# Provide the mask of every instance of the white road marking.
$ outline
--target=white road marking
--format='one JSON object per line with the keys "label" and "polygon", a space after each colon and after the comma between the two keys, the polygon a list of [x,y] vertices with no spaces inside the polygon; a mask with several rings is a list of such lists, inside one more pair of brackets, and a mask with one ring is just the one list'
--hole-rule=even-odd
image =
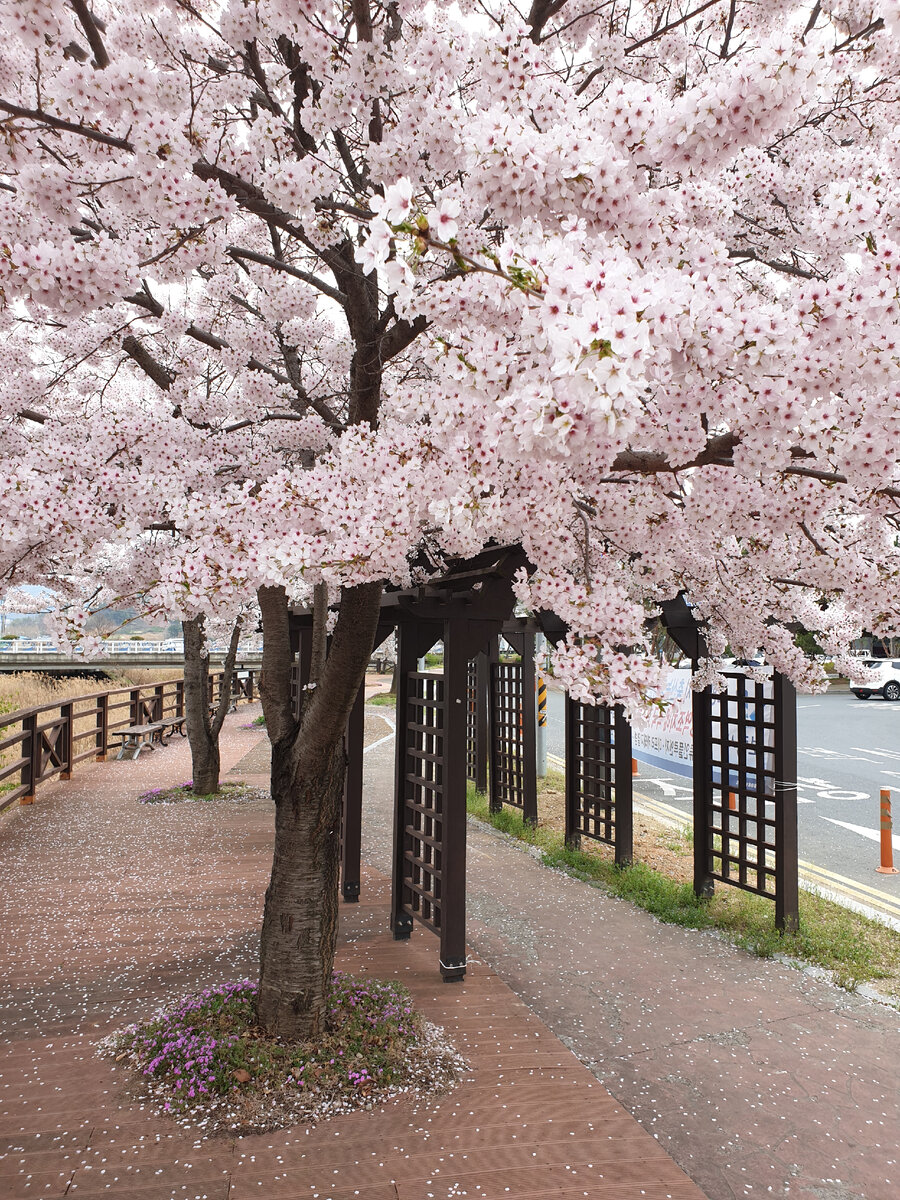
{"label": "white road marking", "polygon": [[[831,818],[822,817],[822,819],[848,830],[875,842],[880,842],[880,830],[865,827]],[[900,836],[892,835],[892,844],[894,848],[900,850]]]}
{"label": "white road marking", "polygon": [[878,763],[878,758],[866,757],[867,751],[855,747],[851,748],[860,750],[863,754],[850,754],[823,747],[798,747],[798,752],[805,755],[820,758],[826,758],[841,761],[860,761],[874,765]]}
{"label": "white road marking", "polygon": [[366,753],[386,743],[394,740],[394,733],[387,735],[381,739],[365,747],[363,752]]}
{"label": "white road marking", "polygon": [[655,784],[660,788],[664,796],[671,797],[676,797],[676,788],[666,780],[651,778],[652,779],[642,778],[640,784]]}
{"label": "white road marking", "polygon": [[804,785],[816,788],[818,797],[825,799],[843,801],[861,800],[869,798],[870,792],[861,792],[839,788],[829,781],[817,778],[798,777],[798,785]]}

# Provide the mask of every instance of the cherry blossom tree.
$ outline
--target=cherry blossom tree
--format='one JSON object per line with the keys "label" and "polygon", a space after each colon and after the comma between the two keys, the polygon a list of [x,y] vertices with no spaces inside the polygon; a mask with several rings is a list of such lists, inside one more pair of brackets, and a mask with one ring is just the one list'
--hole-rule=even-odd
{"label": "cherry blossom tree", "polygon": [[[286,1037],[318,1031],[335,947],[341,735],[371,650],[383,583],[410,584],[491,543],[523,542],[535,570],[516,584],[522,603],[556,611],[571,627],[554,665],[575,695],[639,705],[656,672],[643,632],[648,611],[684,589],[708,624],[711,653],[760,650],[804,687],[822,684],[787,629],[798,621],[837,655],[863,623],[883,635],[898,630],[898,202],[896,136],[900,11],[895,1],[684,0],[415,3],[323,0],[6,1],[7,52],[0,73],[0,286],[4,300],[0,411],[6,423],[1,490],[9,534],[0,550],[0,569],[10,583],[125,553],[135,587],[151,583],[164,608],[190,619],[258,593],[264,628],[264,704],[273,748],[276,848],[262,931],[259,1020]],[[288,604],[316,599],[319,648],[299,721],[291,710]],[[329,601],[337,614],[326,654],[323,623]]]}

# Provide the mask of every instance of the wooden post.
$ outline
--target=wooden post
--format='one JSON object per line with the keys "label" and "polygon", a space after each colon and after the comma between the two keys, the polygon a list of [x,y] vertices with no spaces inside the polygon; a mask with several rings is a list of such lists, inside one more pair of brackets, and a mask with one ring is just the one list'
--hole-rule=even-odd
{"label": "wooden post", "polygon": [[615,863],[620,866],[629,865],[633,858],[633,785],[631,728],[621,705],[616,705],[612,722],[613,732],[615,806],[614,810],[615,828]]}
{"label": "wooden post", "polygon": [[523,823],[536,827],[538,819],[537,796],[536,707],[535,702],[536,687],[534,654],[535,636],[532,632],[522,636],[521,669],[522,691],[521,695],[522,715],[522,742]]}
{"label": "wooden post", "polygon": [[[465,650],[467,622],[451,618],[444,623],[444,696],[445,700],[443,752],[444,762],[442,806],[440,968],[443,981],[452,982],[463,979],[466,969],[465,916],[466,892],[466,804],[467,784],[465,754],[466,735],[467,657]],[[532,773],[536,767],[532,752]]]}
{"label": "wooden post", "polygon": [[31,713],[22,719],[22,728],[25,735],[22,745],[22,756],[24,760],[21,770],[21,785],[27,788],[26,792],[20,799],[20,805],[34,804],[36,788],[40,772],[40,736],[37,729],[38,713]]}
{"label": "wooden post", "polygon": [[98,705],[96,717],[95,752],[95,761],[106,761],[107,756],[109,717],[109,692],[98,695]]}
{"label": "wooden post", "polygon": [[175,715],[178,717],[185,717],[184,696],[184,681],[181,679],[176,681],[176,710]]}
{"label": "wooden post", "polygon": [[[693,693],[692,715],[693,735],[693,815],[694,837],[694,892],[699,897],[712,896],[715,882],[709,870],[709,821],[711,777],[712,779],[710,736],[709,730],[711,689],[707,687],[701,691]],[[723,770],[727,770],[727,764],[723,764]]]}
{"label": "wooden post", "polygon": [[488,653],[480,652],[476,658],[475,743],[475,789],[485,795],[488,785],[489,725],[489,702],[490,670]]}
{"label": "wooden post", "polygon": [[397,724],[395,749],[394,824],[394,845],[392,871],[392,900],[390,926],[396,940],[409,939],[412,929],[412,917],[406,906],[407,901],[404,885],[405,855],[407,844],[405,829],[405,818],[407,751],[416,736],[409,728],[409,674],[415,670],[417,661],[417,644],[414,630],[401,623],[397,630]]}
{"label": "wooden post", "polygon": [[489,812],[496,813],[502,811],[502,797],[499,787],[499,735],[496,702],[495,698],[496,676],[499,663],[499,636],[491,639],[487,655],[488,699],[488,732],[490,757],[489,784]]}
{"label": "wooden post", "polygon": [[[797,740],[796,693],[790,681],[779,672],[773,674],[774,705],[775,823],[776,866],[775,925],[784,933],[796,932],[799,927],[799,882],[797,810]],[[757,748],[757,762],[765,756],[765,746]]]}
{"label": "wooden post", "polygon": [[362,801],[363,793],[363,751],[365,707],[365,680],[363,680],[348,721],[345,742],[347,750],[347,763],[343,803],[341,861],[342,896],[345,902],[358,902],[360,893]]}
{"label": "wooden post", "polygon": [[130,724],[135,725],[142,724],[140,709],[141,701],[141,688],[136,688],[130,690]]}
{"label": "wooden post", "polygon": [[579,757],[577,743],[578,723],[575,711],[576,703],[566,691],[564,708],[565,712],[565,741],[564,746],[565,768],[565,844],[573,849],[580,849],[581,835],[577,825],[576,814],[578,810],[578,787],[579,781],[576,766]]}
{"label": "wooden post", "polygon": [[74,749],[74,705],[70,702],[60,705],[60,712],[63,722],[57,741],[60,753],[61,767],[59,778],[64,781],[70,780],[72,776]]}

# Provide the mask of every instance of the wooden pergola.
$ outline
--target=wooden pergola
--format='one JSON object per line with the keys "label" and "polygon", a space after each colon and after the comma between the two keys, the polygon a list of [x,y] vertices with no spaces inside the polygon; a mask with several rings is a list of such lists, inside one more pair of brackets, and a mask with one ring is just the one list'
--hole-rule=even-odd
{"label": "wooden pergola", "polygon": [[[534,645],[537,632],[554,642],[565,636],[566,627],[552,612],[514,619],[513,577],[529,564],[522,546],[494,547],[452,566],[439,578],[419,587],[385,590],[374,646],[397,632],[397,685],[391,928],[396,939],[408,939],[417,920],[440,937],[439,971],[447,982],[465,975],[466,821],[467,781],[489,792],[492,811],[512,804],[527,822],[537,821],[534,692]],[[695,773],[694,778],[695,891],[708,895],[714,879],[775,899],[777,927],[795,929],[797,905],[796,775],[796,720],[792,686],[777,673],[767,690],[737,674],[724,694],[697,693],[694,704]],[[631,730],[621,710],[578,703],[566,697],[566,839],[577,846],[584,837],[612,845],[618,864],[632,861]],[[359,899],[365,691],[362,685],[346,728],[347,767],[342,826],[341,890],[345,902]],[[681,600],[663,604],[663,621],[694,662],[706,651],[696,625]],[[300,609],[292,614],[292,644],[297,656],[297,704],[310,669],[312,616]],[[419,672],[417,663],[438,640],[443,642],[443,672]],[[498,645],[501,635],[522,658],[513,668],[499,662]]]}

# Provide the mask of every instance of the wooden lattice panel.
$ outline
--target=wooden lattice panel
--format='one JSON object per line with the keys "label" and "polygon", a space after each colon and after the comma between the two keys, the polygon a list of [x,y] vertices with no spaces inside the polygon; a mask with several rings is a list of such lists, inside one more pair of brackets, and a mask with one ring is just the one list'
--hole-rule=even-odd
{"label": "wooden lattice panel", "polygon": [[468,662],[467,670],[466,705],[466,771],[467,779],[475,782],[477,778],[477,706],[478,702],[477,683],[478,674],[477,667],[477,660],[473,659]]}
{"label": "wooden lattice panel", "polygon": [[404,768],[402,906],[408,912],[436,931],[440,930],[441,921],[445,727],[445,683],[443,677],[434,674],[410,673],[408,677],[407,706],[407,744]]}
{"label": "wooden lattice panel", "polygon": [[491,663],[492,713],[491,744],[491,797],[494,808],[507,804],[524,810],[525,802],[523,728],[523,698],[522,667],[520,663]]}
{"label": "wooden lattice panel", "polygon": [[630,727],[619,709],[583,704],[566,697],[566,841],[575,846],[585,837],[615,846],[617,863],[630,862],[632,857],[633,811]]}
{"label": "wooden lattice panel", "polygon": [[742,674],[728,674],[726,690],[709,696],[709,774],[707,780],[707,818],[705,836],[707,869],[710,876],[746,890],[774,898],[777,890],[777,790],[775,746],[777,723],[773,680],[758,683]]}
{"label": "wooden lattice panel", "polygon": [[570,701],[568,736],[567,779],[572,789],[571,834],[615,844],[615,715],[612,709]]}

